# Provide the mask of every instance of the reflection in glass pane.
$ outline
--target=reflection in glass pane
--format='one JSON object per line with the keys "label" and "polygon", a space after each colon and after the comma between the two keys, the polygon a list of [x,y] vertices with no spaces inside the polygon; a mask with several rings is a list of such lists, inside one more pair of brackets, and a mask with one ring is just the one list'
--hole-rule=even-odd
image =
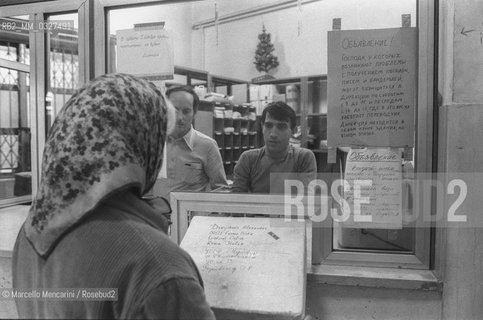
{"label": "reflection in glass pane", "polygon": [[[17,197],[31,195],[31,127],[29,105],[29,74],[12,69],[0,67],[0,201]],[[29,65],[29,39],[27,30],[3,30],[0,34],[0,59],[18,62]],[[13,17],[11,18],[1,18],[2,22],[20,25],[22,21],[26,21],[24,17]]]}
{"label": "reflection in glass pane", "polygon": [[[28,103],[29,99],[28,74],[14,70],[5,68],[0,68],[0,200],[31,194],[31,163],[30,154],[31,138]],[[8,51],[8,46],[0,45],[2,52]]]}
{"label": "reflection in glass pane", "polygon": [[[17,51],[17,47],[15,43],[5,42],[1,41],[0,44],[0,59],[3,59],[11,61],[17,61],[18,59]],[[3,85],[16,85],[18,78],[18,73],[17,71],[4,68],[0,68],[0,83]]]}
{"label": "reflection in glass pane", "polygon": [[50,82],[46,84],[46,131],[50,128],[56,116],[65,103],[69,100],[73,93],[79,86],[79,68],[78,31],[77,27],[78,13],[72,14],[53,15],[49,16],[49,21],[53,20],[58,21],[60,20],[73,22],[73,27],[69,29],[63,29],[48,33],[50,48],[48,55],[49,66],[48,66]]}
{"label": "reflection in glass pane", "polygon": [[346,250],[352,250],[357,249],[367,251],[376,251],[380,250],[389,251],[398,251],[413,252],[414,236],[415,236],[413,227],[404,227],[401,229],[390,229],[346,228],[335,222],[334,229],[334,249],[341,251]]}

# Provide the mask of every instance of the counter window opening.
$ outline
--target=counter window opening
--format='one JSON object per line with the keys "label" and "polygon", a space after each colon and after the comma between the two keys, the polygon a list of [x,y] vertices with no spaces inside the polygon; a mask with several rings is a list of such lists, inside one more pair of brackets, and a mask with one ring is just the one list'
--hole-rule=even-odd
{"label": "counter window opening", "polygon": [[[213,101],[201,103],[195,121],[195,128],[213,137],[220,148],[226,173],[229,177],[239,157],[245,151],[263,145],[258,113],[268,101],[285,98],[297,111],[297,133],[292,142],[313,151],[316,156],[318,171],[332,180],[345,177],[347,151],[339,150],[335,155],[327,150],[327,139],[333,124],[327,114],[329,105],[327,94],[331,80],[328,76],[328,32],[334,30],[333,19],[339,19],[341,30],[379,30],[402,27],[404,21],[417,30],[416,61],[416,78],[417,88],[415,97],[413,143],[407,148],[401,147],[403,178],[411,189],[411,169],[416,173],[432,173],[433,153],[433,116],[434,2],[430,0],[409,0],[389,2],[383,0],[319,1],[242,1],[218,0],[216,8],[213,1],[156,1],[100,0],[87,3],[83,1],[59,1],[54,5],[46,3],[4,10],[11,17],[30,13],[30,19],[65,19],[78,21],[77,34],[66,32],[58,37],[18,33],[28,41],[18,45],[18,53],[32,56],[25,61],[15,60],[28,66],[29,60],[35,62],[35,72],[27,81],[26,91],[36,95],[17,99],[31,103],[28,107],[11,108],[14,100],[1,99],[1,122],[6,121],[5,110],[20,110],[19,124],[2,124],[2,128],[30,128],[32,136],[31,142],[32,190],[36,189],[45,134],[55,114],[73,91],[89,78],[117,70],[120,62],[117,58],[119,52],[118,31],[132,29],[138,24],[149,22],[163,23],[171,38],[175,79],[153,79],[154,83],[161,87],[177,84],[191,84],[201,91],[235,96],[235,105]],[[433,229],[421,219],[433,210],[429,201],[415,208],[417,191],[410,193],[404,191],[403,211],[413,214],[417,219],[398,228],[357,228],[345,226],[327,219],[322,225],[314,222],[311,232],[312,263],[319,264],[431,269]],[[274,79],[262,80],[254,87],[251,80],[260,76],[253,62],[263,25],[270,34],[280,66],[270,71]],[[223,205],[233,213],[257,215],[255,208],[273,207],[271,198],[264,201],[262,196],[236,197],[246,201],[233,204],[227,195],[210,194],[197,202],[218,206]],[[174,201],[181,208],[187,208],[196,194],[174,195]],[[189,217],[180,217],[173,229],[173,237],[180,240],[178,232]],[[18,44],[6,37],[0,44],[1,53]],[[12,65],[1,61],[9,60],[2,55],[0,59],[0,75],[8,74],[7,65],[12,70]],[[8,84],[2,84],[2,96],[16,94]],[[187,210],[210,213],[214,211],[207,208]],[[41,61],[51,61],[47,67],[42,67]],[[236,112],[241,118],[226,118]],[[16,63],[17,69],[28,70]]]}
{"label": "counter window opening", "polygon": [[[303,10],[299,13],[295,2],[286,6],[271,6],[267,3],[234,4],[228,1],[218,1],[216,8],[217,21],[213,20],[215,8],[210,0],[182,3],[110,8],[106,6],[107,36],[106,40],[107,70],[112,72],[118,68],[116,38],[117,32],[148,21],[149,15],[157,15],[156,21],[162,21],[172,37],[175,71],[174,79],[160,85],[187,84],[204,87],[207,92],[216,92],[222,94],[241,95],[240,106],[244,101],[256,114],[266,103],[285,96],[297,111],[298,144],[313,150],[317,160],[318,169],[321,174],[344,178],[346,153],[339,151],[335,163],[329,162],[326,145],[328,131],[331,127],[327,115],[327,40],[327,32],[332,30],[333,18],[341,18],[342,30],[399,28],[403,25],[402,17],[410,15],[409,27],[419,27],[418,46],[420,52],[431,50],[430,43],[425,42],[430,31],[428,22],[420,22],[418,3],[414,1],[403,1],[397,6],[379,1],[357,1],[364,4],[359,12],[336,10],[341,4],[333,1],[313,1],[302,4]],[[421,269],[429,269],[431,228],[417,220],[392,229],[350,227],[327,219],[324,224],[314,225],[312,232],[312,263],[397,267]],[[251,130],[250,123],[225,117],[237,111],[243,116],[243,110],[236,105],[206,104],[203,109],[203,102],[195,121],[195,127],[217,140],[228,177],[232,177],[233,169],[242,152],[263,145],[260,128]],[[431,127],[431,113],[430,90],[421,86],[428,83],[431,73],[426,70],[428,63],[419,63],[418,78],[420,82],[415,112],[414,148],[400,148],[406,152],[400,165],[406,174],[413,167],[422,172],[430,172]],[[259,75],[252,61],[262,24],[270,33],[280,64],[272,73],[276,79],[264,80],[255,86],[249,81]],[[186,217],[179,217],[181,223],[187,223],[191,214],[203,214],[199,207]],[[406,193],[402,210],[410,213],[410,199]],[[238,206],[238,214],[248,213],[250,204]],[[176,18],[182,14],[192,17],[191,21]],[[247,126],[247,136],[236,130]],[[186,226],[179,225],[180,232]],[[214,210],[207,209],[205,215]]]}

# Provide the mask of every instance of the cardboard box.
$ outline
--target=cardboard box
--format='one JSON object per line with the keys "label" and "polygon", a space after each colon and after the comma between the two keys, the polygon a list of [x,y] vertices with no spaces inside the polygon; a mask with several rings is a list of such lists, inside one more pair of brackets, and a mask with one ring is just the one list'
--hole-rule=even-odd
{"label": "cardboard box", "polygon": [[292,221],[287,222],[280,218],[251,218],[241,217],[195,216],[192,220],[181,245],[192,257],[198,267],[203,279],[207,299],[214,311],[217,319],[303,319],[305,308],[306,280],[306,247],[305,222]]}

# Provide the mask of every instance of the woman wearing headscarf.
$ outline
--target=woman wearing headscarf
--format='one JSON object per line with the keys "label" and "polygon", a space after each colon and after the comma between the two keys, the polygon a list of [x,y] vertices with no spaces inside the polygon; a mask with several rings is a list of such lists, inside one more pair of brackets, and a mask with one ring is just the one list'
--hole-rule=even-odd
{"label": "woman wearing headscarf", "polygon": [[[167,103],[162,94],[150,83],[125,74],[112,74],[99,77],[73,95],[60,112],[51,129],[44,150],[41,181],[28,217],[19,234],[15,245],[13,261],[13,288],[35,290],[43,295],[42,288],[64,288],[75,295],[75,300],[55,299],[16,299],[17,308],[20,318],[56,318],[195,319],[215,319],[205,299],[200,275],[192,259],[167,236],[168,220],[164,214],[171,212],[169,206],[152,205],[141,197],[153,186],[161,166],[167,127]],[[93,292],[92,288],[117,288],[117,300],[110,295]]]}

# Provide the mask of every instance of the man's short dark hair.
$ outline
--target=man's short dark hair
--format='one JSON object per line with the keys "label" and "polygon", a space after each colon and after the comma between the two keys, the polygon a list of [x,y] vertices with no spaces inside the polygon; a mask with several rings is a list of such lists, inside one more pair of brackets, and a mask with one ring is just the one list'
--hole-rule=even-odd
{"label": "man's short dark hair", "polygon": [[262,126],[265,122],[267,113],[269,113],[272,118],[278,121],[282,121],[289,122],[290,127],[293,132],[296,125],[296,115],[293,109],[285,103],[281,101],[273,102],[267,104],[262,113],[261,120]]}
{"label": "man's short dark hair", "polygon": [[196,113],[198,109],[199,103],[199,98],[198,96],[191,86],[172,86],[167,89],[166,94],[166,96],[169,100],[170,95],[175,92],[186,92],[192,95],[193,97],[193,113]]}

